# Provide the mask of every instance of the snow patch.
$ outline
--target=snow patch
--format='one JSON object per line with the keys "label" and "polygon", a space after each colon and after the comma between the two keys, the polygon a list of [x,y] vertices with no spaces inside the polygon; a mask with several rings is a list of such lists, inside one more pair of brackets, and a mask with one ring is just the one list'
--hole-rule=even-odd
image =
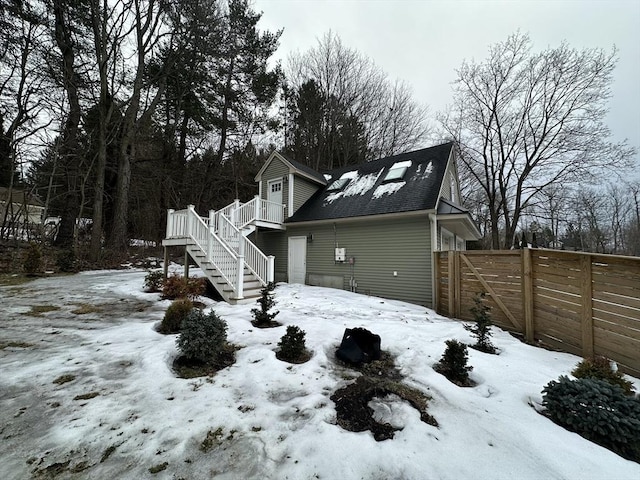
{"label": "snow patch", "polygon": [[386,195],[392,195],[405,185],[407,183],[403,181],[401,182],[395,182],[383,184],[378,186],[373,193],[373,198],[378,199]]}
{"label": "snow patch", "polygon": [[[347,197],[363,195],[371,189],[376,183],[383,170],[382,168],[379,172],[361,176],[357,176],[357,172],[347,172],[340,178],[350,178],[351,180],[349,184],[341,191],[330,194],[325,200],[326,203],[330,203],[341,197]],[[348,174],[355,174],[355,176],[344,177]]]}

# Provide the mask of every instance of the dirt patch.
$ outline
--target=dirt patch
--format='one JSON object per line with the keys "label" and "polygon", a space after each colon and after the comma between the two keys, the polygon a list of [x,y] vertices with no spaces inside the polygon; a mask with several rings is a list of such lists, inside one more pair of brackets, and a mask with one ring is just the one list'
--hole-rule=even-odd
{"label": "dirt patch", "polygon": [[203,362],[199,360],[191,359],[181,356],[177,357],[173,363],[173,369],[178,377],[187,379],[206,376],[213,376],[217,372],[234,364],[236,359],[235,352],[242,347],[232,344],[227,344],[215,359],[210,362]]}
{"label": "dirt patch", "polygon": [[304,352],[297,357],[292,359],[290,358],[283,358],[280,351],[276,351],[276,358],[282,361],[293,364],[301,364],[305,363],[310,360],[313,355],[311,351],[305,349]]}
{"label": "dirt patch", "polygon": [[99,396],[99,392],[94,392],[96,391],[85,394],[78,395],[72,400],[86,400],[94,398],[98,396]]}
{"label": "dirt patch", "polygon": [[94,305],[82,303],[78,304],[72,304],[77,307],[79,307],[74,310],[71,311],[71,313],[77,315],[81,315],[93,313],[98,313],[102,311],[103,310],[99,307]]}
{"label": "dirt patch", "polygon": [[2,350],[6,348],[28,348],[32,346],[33,346],[33,344],[25,342],[15,341],[10,341],[8,342],[0,342],[0,350]]}
{"label": "dirt patch", "polygon": [[372,410],[368,404],[375,398],[382,398],[394,394],[406,401],[419,411],[421,420],[430,425],[438,427],[437,420],[427,413],[427,406],[430,398],[421,392],[395,381],[382,379],[377,379],[367,376],[361,376],[353,383],[335,392],[330,398],[336,405],[337,423],[344,429],[355,432],[359,432],[367,430],[371,431],[376,441],[392,439],[398,429],[387,423],[383,424],[375,420]]}
{"label": "dirt patch", "polygon": [[282,324],[276,321],[271,321],[267,323],[258,323],[257,321],[253,320],[252,319],[251,324],[256,328],[264,329],[269,328],[275,328],[281,326],[282,326]]}
{"label": "dirt patch", "polygon": [[59,377],[55,379],[52,383],[60,385],[73,381],[76,378],[75,375],[67,374]]}
{"label": "dirt patch", "polygon": [[32,306],[30,311],[25,314],[27,315],[37,317],[42,317],[46,313],[59,310],[60,307],[52,305],[36,305]]}
{"label": "dirt patch", "polygon": [[431,398],[422,392],[406,385],[401,382],[403,378],[395,364],[391,355],[383,351],[379,360],[358,366],[349,366],[363,374],[355,380],[356,381],[336,391],[330,398],[336,404],[337,424],[347,430],[355,432],[371,431],[376,441],[388,440],[394,438],[395,432],[400,429],[386,423],[380,423],[374,417],[374,413],[369,404],[373,399],[383,399],[391,395],[395,395],[401,399],[406,401],[419,412],[421,421],[433,426],[437,427],[438,423],[427,411],[428,403]]}

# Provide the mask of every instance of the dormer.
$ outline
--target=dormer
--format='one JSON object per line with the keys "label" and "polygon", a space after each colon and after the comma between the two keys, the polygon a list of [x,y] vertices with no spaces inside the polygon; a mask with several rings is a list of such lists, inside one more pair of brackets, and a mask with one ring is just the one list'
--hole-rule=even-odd
{"label": "dormer", "polygon": [[255,177],[259,187],[259,195],[261,199],[275,202],[286,206],[286,218],[290,217],[317,191],[327,185],[327,181],[324,176],[307,166],[292,160],[274,150]]}

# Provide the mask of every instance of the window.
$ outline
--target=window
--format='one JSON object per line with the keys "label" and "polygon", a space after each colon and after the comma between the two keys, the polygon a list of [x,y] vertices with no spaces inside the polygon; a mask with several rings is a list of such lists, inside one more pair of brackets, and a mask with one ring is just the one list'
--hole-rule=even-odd
{"label": "window", "polygon": [[403,162],[398,162],[393,165],[389,170],[387,174],[383,180],[383,182],[392,182],[402,180],[409,166],[411,166],[411,161],[407,161]]}
{"label": "window", "polygon": [[327,189],[328,193],[329,192],[340,190],[348,183],[350,179],[348,178],[340,178],[331,183]]}
{"label": "window", "polygon": [[278,192],[282,190],[282,183],[280,182],[275,182],[270,184],[272,194]]}
{"label": "window", "polygon": [[340,190],[346,186],[350,181],[352,179],[357,177],[357,171],[350,171],[342,174],[340,178],[331,183],[327,189],[327,192],[331,192]]}

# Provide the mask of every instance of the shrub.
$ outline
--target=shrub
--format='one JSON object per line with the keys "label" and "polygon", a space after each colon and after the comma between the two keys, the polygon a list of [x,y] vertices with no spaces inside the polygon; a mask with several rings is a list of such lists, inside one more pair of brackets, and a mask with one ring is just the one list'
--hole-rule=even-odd
{"label": "shrub", "polygon": [[163,286],[164,279],[164,275],[162,271],[159,270],[149,271],[145,277],[144,282],[145,291],[151,293],[156,292],[160,292]]}
{"label": "shrub", "polygon": [[467,366],[468,356],[467,346],[463,343],[455,340],[448,340],[445,342],[447,346],[443,355],[439,362],[434,366],[434,370],[443,375],[449,380],[454,383],[461,386],[467,386],[472,385],[469,376],[469,372],[474,368],[471,366]]}
{"label": "shrub", "polygon": [[476,343],[473,347],[485,353],[495,353],[496,351],[489,338],[491,334],[490,328],[492,324],[489,312],[491,308],[483,302],[486,293],[482,292],[474,297],[475,306],[470,309],[475,318],[475,325],[465,325],[465,329],[471,332],[472,335],[477,339]]}
{"label": "shrub", "polygon": [[193,308],[193,302],[185,298],[174,300],[167,310],[160,325],[159,330],[161,333],[170,334],[179,332],[183,321],[184,321]]}
{"label": "shrub", "polygon": [[595,357],[581,361],[572,372],[572,375],[577,378],[592,378],[605,381],[613,385],[617,385],[622,388],[626,395],[633,395],[633,383],[625,379],[622,373],[613,370],[610,360],[603,356],[595,356]]}
{"label": "shrub", "polygon": [[43,271],[43,265],[42,252],[40,246],[36,243],[30,243],[23,260],[23,266],[24,270],[27,275],[37,275]]}
{"label": "shrub", "polygon": [[543,390],[543,404],[546,408],[546,415],[560,425],[631,460],[640,461],[640,398],[626,395],[621,387],[596,378],[584,378],[572,380],[562,375],[558,381],[551,381]]}
{"label": "shrub", "polygon": [[305,339],[306,332],[294,325],[287,326],[286,334],[282,336],[278,344],[279,350],[277,357],[280,359],[287,361],[295,361],[301,358],[305,351],[306,350]]}
{"label": "shrub", "polygon": [[183,322],[181,328],[181,332],[177,339],[177,344],[178,348],[187,359],[213,365],[217,363],[218,359],[224,352],[227,345],[227,323],[217,315],[213,310],[205,315],[203,311],[199,309],[192,309]]}
{"label": "shrub", "polygon": [[275,289],[275,285],[270,281],[261,291],[261,296],[257,301],[261,308],[255,308],[250,311],[254,316],[254,320],[253,322],[254,326],[265,327],[274,326],[274,319],[280,311],[269,313],[269,311],[275,304],[273,297],[273,290]]}
{"label": "shrub", "polygon": [[76,257],[73,249],[66,249],[59,251],[56,255],[56,264],[60,271],[65,272],[71,272],[75,271]]}
{"label": "shrub", "polygon": [[164,281],[162,289],[162,295],[165,299],[188,298],[192,300],[205,293],[206,280],[202,278],[186,278],[176,274],[173,274]]}

